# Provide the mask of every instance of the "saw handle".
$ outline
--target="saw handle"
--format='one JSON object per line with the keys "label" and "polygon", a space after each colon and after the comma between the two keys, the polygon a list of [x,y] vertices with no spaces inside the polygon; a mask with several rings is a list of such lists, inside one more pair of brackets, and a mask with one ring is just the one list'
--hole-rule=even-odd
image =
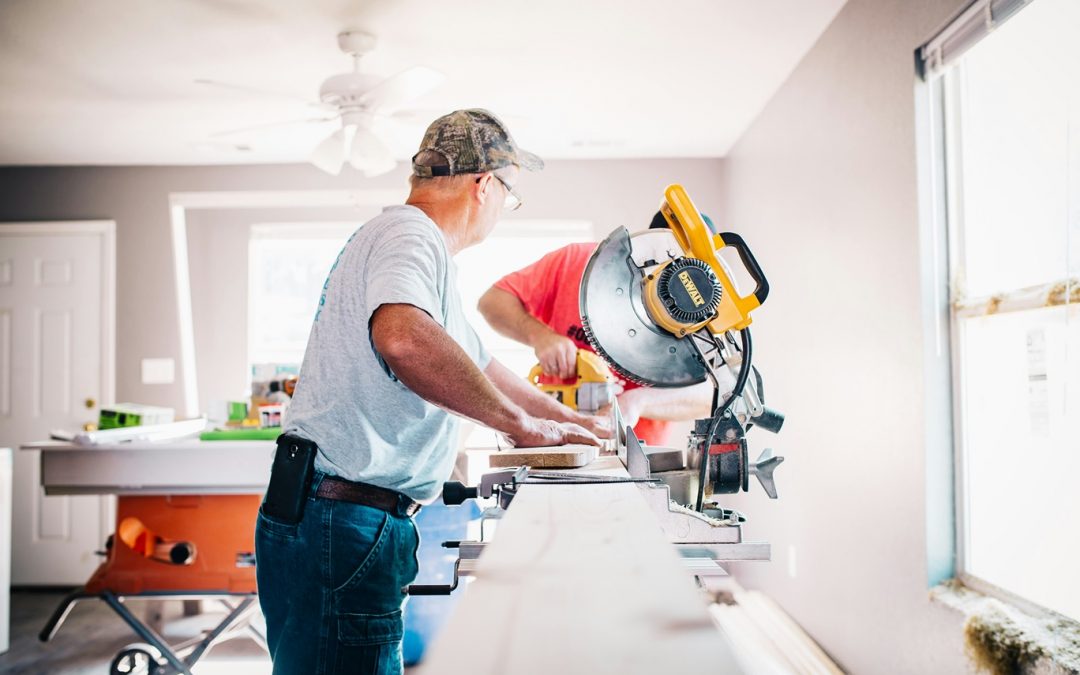
{"label": "saw handle", "polygon": [[757,300],[759,305],[764,303],[769,293],[769,285],[764,273],[753,254],[741,236],[732,232],[724,232],[719,235],[725,246],[730,246],[736,250],[743,264],[756,284],[753,295]]}

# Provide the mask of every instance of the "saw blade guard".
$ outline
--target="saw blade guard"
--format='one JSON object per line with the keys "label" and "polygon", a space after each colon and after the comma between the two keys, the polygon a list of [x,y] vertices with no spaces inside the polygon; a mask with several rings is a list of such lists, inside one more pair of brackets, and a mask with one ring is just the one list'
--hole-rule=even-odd
{"label": "saw blade guard", "polygon": [[[666,251],[677,245],[670,232],[655,230],[634,235],[633,242],[626,228],[618,228],[600,243],[587,264],[580,288],[581,320],[589,343],[620,375],[636,383],[658,387],[684,387],[701,383],[707,379],[706,367],[692,345],[657,326],[648,313],[643,298],[643,276],[642,265],[655,259],[639,260],[646,250]],[[634,249],[639,241],[642,252],[635,255]]]}

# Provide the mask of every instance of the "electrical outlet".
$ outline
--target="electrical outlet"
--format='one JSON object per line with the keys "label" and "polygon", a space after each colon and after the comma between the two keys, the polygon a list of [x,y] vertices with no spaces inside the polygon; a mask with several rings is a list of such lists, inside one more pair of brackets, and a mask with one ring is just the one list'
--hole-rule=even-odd
{"label": "electrical outlet", "polygon": [[796,578],[797,574],[797,564],[796,547],[793,545],[789,545],[787,553],[787,568],[789,577]]}

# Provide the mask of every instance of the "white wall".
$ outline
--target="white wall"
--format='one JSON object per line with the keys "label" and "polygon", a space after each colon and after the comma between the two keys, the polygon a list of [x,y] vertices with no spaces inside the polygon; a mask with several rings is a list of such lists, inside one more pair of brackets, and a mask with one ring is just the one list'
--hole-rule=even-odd
{"label": "white wall", "polygon": [[746,534],[773,542],[774,563],[742,565],[736,572],[743,583],[770,592],[844,667],[854,673],[958,673],[969,668],[963,656],[960,617],[928,602],[922,328],[916,174],[914,50],[959,9],[964,1],[850,0],[729,155],[725,221],[749,241],[772,284],[772,295],[754,319],[755,361],[763,371],[770,404],[789,414],[779,438],[757,430],[750,435],[754,454],[768,443],[788,458],[777,474],[780,501],[770,502],[758,492],[734,500],[751,517]]}

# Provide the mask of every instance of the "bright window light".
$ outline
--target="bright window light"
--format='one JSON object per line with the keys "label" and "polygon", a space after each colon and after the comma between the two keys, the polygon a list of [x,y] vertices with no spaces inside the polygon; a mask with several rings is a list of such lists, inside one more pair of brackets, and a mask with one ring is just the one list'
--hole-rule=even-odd
{"label": "bright window light", "polygon": [[358,223],[339,222],[335,223],[266,224],[253,226],[249,247],[249,364],[273,363],[296,364],[301,363],[323,284],[334,261],[348,238],[359,227]]}
{"label": "bright window light", "polygon": [[1032,3],[977,44],[945,72],[945,125],[952,296],[960,507],[959,572],[1057,612],[1080,619],[1080,584],[1076,584],[1075,561],[1080,555],[1080,502],[1074,485],[1080,472],[1080,305],[1076,301],[1080,286],[1080,40],[1080,4],[1072,0],[1042,0]]}

